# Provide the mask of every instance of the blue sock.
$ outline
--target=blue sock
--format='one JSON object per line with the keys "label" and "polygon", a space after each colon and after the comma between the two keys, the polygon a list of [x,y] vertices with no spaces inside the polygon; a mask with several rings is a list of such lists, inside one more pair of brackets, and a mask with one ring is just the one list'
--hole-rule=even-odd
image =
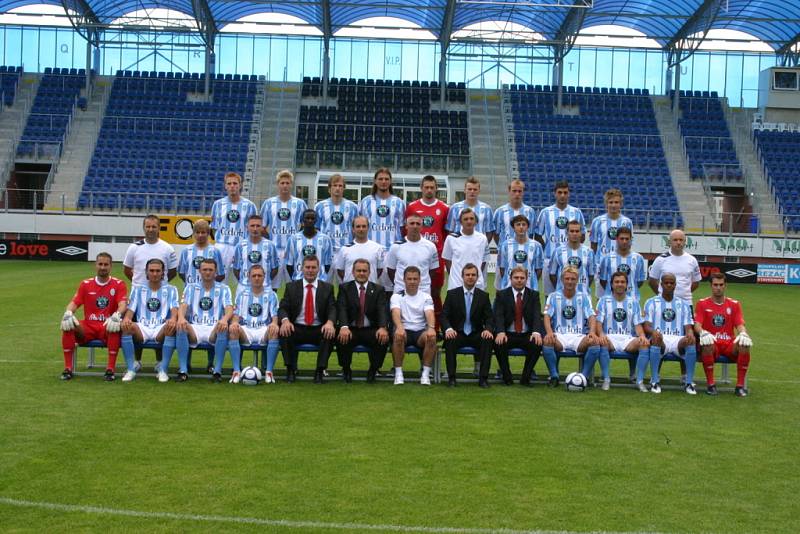
{"label": "blue sock", "polygon": [[178,331],[176,337],[176,343],[179,360],[179,372],[184,373],[188,373],[188,369],[189,349],[190,351],[188,336],[185,331]]}
{"label": "blue sock", "polygon": [[[227,337],[223,335],[218,335],[214,344],[215,357],[214,358],[214,373],[221,373],[221,369],[225,354],[228,342]],[[238,339],[237,342],[238,345]]]}
{"label": "blue sock", "polygon": [[637,383],[641,383],[644,381],[644,377],[647,365],[649,361],[649,348],[643,348],[639,350],[638,356],[636,362],[636,377]]}
{"label": "blue sock", "polygon": [[697,359],[696,346],[692,344],[686,347],[685,350],[686,378],[687,384],[692,384],[694,380],[695,367]]}
{"label": "blue sock", "polygon": [[656,346],[650,346],[650,355],[651,379],[651,383],[659,383],[660,381],[659,369],[661,357],[661,351],[660,347]]}
{"label": "blue sock", "polygon": [[176,340],[175,336],[165,336],[162,346],[162,362],[160,367],[164,372],[168,372],[170,362],[173,356],[175,350],[176,344]]}
{"label": "blue sock", "polygon": [[603,346],[604,347],[600,347],[600,353],[599,358],[602,377],[605,380],[610,378],[610,356],[609,351],[607,347]]}
{"label": "blue sock", "polygon": [[230,353],[232,362],[233,368],[235,372],[241,372],[241,350],[240,343],[238,339],[233,339],[228,341],[228,349]]}
{"label": "blue sock", "polygon": [[268,341],[267,352],[267,358],[266,371],[272,372],[278,355],[279,347],[279,340],[276,339]]}
{"label": "blue sock", "polygon": [[135,350],[133,340],[131,335],[125,335],[121,337],[121,346],[128,371],[134,371],[135,361],[134,362],[135,354]]}
{"label": "blue sock", "polygon": [[599,355],[599,347],[595,347],[593,346],[588,349],[584,357],[584,361],[582,369],[582,374],[588,379],[592,372]]}
{"label": "blue sock", "polygon": [[554,347],[544,346],[542,352],[542,354],[545,360],[549,373],[550,378],[558,378],[558,363]]}

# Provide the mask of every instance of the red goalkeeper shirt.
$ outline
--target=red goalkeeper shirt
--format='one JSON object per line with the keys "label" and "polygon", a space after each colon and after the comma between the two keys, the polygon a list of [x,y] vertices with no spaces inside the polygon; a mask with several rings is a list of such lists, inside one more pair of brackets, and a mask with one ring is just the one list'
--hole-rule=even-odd
{"label": "red goalkeeper shirt", "polygon": [[727,298],[720,304],[715,303],[711,296],[698,301],[695,307],[695,320],[707,331],[714,335],[718,341],[733,341],[735,334],[735,327],[744,325],[744,321],[741,306],[738,300]]}
{"label": "red goalkeeper shirt", "polygon": [[97,278],[93,277],[82,281],[72,299],[75,304],[84,307],[84,320],[103,322],[118,310],[119,303],[127,300],[127,291],[125,283],[121,280],[110,276],[105,284],[98,283]]}
{"label": "red goalkeeper shirt", "polygon": [[445,227],[449,211],[449,207],[444,202],[437,200],[431,205],[425,204],[421,198],[407,205],[406,214],[406,218],[413,213],[422,217],[422,223],[421,236],[435,244],[440,259],[447,234]]}

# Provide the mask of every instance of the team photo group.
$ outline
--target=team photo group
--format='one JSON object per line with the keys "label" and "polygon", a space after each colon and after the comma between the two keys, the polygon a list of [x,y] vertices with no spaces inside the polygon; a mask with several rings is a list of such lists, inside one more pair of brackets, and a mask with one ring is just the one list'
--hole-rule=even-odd
{"label": "team photo group", "polygon": [[[431,385],[441,342],[446,364],[446,385],[457,386],[457,355],[471,355],[479,388],[488,388],[493,355],[498,369],[491,377],[508,386],[515,384],[508,357],[525,356],[518,384],[530,387],[539,380],[534,367],[543,358],[550,388],[560,385],[560,357],[582,355],[581,370],[566,376],[567,387],[582,390],[598,368],[600,390],[610,390],[612,358],[628,359],[631,380],[641,392],[661,393],[660,367],[665,357],[680,360],[682,392],[696,395],[694,376],[698,361],[706,376],[706,394],[717,395],[713,365],[721,359],[737,366],[735,394],[744,398],[752,341],[746,330],[740,302],[727,297],[725,275],[710,275],[711,297],[692,301],[701,277],[698,261],[684,249],[687,236],[678,228],[669,233],[670,250],[655,258],[648,272],[646,259],[633,250],[633,222],[622,214],[623,194],[612,188],[604,193],[606,212],[587,224],[580,209],[569,204],[570,186],[564,180],[553,185],[554,203],[538,211],[523,203],[524,183],[515,179],[508,184],[508,203],[495,209],[479,200],[480,182],[472,176],[464,184],[464,200],[450,206],[438,199],[436,177],[423,177],[420,198],[408,204],[393,193],[391,170],[382,167],[374,175],[372,191],[357,204],[345,198],[345,179],[336,173],[328,180],[329,197],[312,208],[294,194],[294,175],[286,169],[276,175],[277,194],[258,206],[241,196],[242,178],[234,172],[223,177],[226,195],[214,202],[209,219],[194,222],[193,242],[178,253],[159,237],[160,221],[154,214],[143,217],[143,239],[129,246],[122,267],[130,283],[111,276],[113,258],[107,252],[96,255],[95,276],[82,281],[62,316],[63,380],[74,378],[76,347],[95,340],[108,348],[105,380],[114,382],[117,355],[121,348],[127,366],[122,382],[132,382],[142,369],[142,348],[155,348],[157,381],[168,382],[171,358],[178,354],[177,382],[189,380],[192,348],[208,350],[207,370],[214,382],[221,382],[226,354],[232,363],[231,383],[274,383],[278,352],[282,353],[286,383],[297,379],[299,351],[315,347],[314,383],[329,379],[330,356],[335,353],[343,382],[353,381],[353,353],[368,354],[367,383],[390,374],[395,385],[404,384],[403,360],[408,352],[421,360],[419,384]],[[242,369],[242,350],[255,348],[266,355],[259,364]],[[493,293],[487,286],[491,243],[497,248]],[[655,294],[640,305],[642,285]],[[185,283],[182,295],[170,281],[177,276]],[[383,368],[388,353],[393,361],[389,370]],[[82,306],[84,319],[75,315]]]}

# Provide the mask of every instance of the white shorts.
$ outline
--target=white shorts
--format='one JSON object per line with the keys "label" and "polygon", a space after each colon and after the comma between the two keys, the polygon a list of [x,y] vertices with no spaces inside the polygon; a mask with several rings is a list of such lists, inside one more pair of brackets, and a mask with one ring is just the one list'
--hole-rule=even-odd
{"label": "white shorts", "polygon": [[555,287],[550,280],[549,269],[550,260],[546,257],[543,261],[542,280],[542,290],[545,297],[551,293],[555,291]]}
{"label": "white shorts", "polygon": [[137,324],[142,335],[143,342],[151,342],[155,341],[159,333],[160,333],[164,326],[163,324],[151,326],[149,326],[139,323],[135,323]]}
{"label": "white shorts", "polygon": [[255,328],[245,326],[241,326],[241,330],[244,332],[247,339],[247,345],[259,345],[267,339],[267,334],[268,326],[264,326]]}
{"label": "white shorts", "polygon": [[558,341],[562,346],[563,350],[568,350],[577,351],[578,347],[585,337],[585,334],[561,333],[555,333],[556,337]]}
{"label": "white shorts", "polygon": [[672,354],[676,356],[681,356],[678,345],[683,336],[671,335],[662,335],[663,341],[665,346],[663,355]]}
{"label": "white shorts", "polygon": [[275,291],[280,288],[282,284],[290,282],[292,279],[288,272],[286,268],[286,264],[285,255],[279,252],[278,254],[279,258],[279,263],[280,265],[276,274],[274,278],[272,278],[272,287]]}
{"label": "white shorts", "polygon": [[196,343],[190,345],[191,348],[194,348],[203,343],[210,343],[210,337],[213,332],[214,325],[209,325],[191,324],[192,327],[195,333],[197,339]]}
{"label": "white shorts", "polygon": [[615,351],[620,352],[624,352],[626,347],[635,339],[634,337],[626,334],[607,334],[607,338],[611,341]]}

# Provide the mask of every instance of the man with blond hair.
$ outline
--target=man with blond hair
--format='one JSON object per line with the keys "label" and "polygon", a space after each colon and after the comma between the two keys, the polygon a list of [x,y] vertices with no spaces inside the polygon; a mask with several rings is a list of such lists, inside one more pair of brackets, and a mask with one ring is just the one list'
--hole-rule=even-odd
{"label": "man with blond hair", "polygon": [[296,197],[291,193],[294,182],[294,177],[291,171],[284,169],[277,173],[276,181],[278,194],[265,200],[261,206],[261,214],[265,233],[269,240],[273,242],[277,249],[281,265],[277,274],[272,280],[272,286],[275,290],[280,287],[281,282],[291,280],[286,268],[286,257],[290,239],[300,230],[303,214],[308,207],[304,200]]}

